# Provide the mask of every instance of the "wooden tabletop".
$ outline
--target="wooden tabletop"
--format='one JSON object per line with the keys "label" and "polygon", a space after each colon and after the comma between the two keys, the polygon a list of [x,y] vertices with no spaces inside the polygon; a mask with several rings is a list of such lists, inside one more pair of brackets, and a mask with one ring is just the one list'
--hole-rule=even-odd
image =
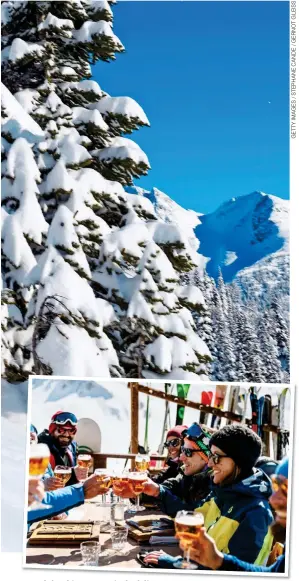
{"label": "wooden tabletop", "polygon": [[[153,545],[145,544],[140,545],[133,539],[128,537],[126,545],[122,552],[112,550],[108,519],[109,519],[109,507],[101,507],[92,502],[87,502],[83,505],[71,510],[69,514],[68,520],[80,520],[84,521],[88,520],[99,521],[100,525],[100,534],[99,538],[101,546],[101,552],[98,567],[102,567],[106,569],[137,569],[141,568],[141,564],[136,560],[136,555],[142,550],[157,550],[162,549],[166,552],[174,556],[181,554],[178,546],[164,546],[157,544]],[[83,566],[80,550],[80,547],[34,546],[27,545],[26,552],[26,565],[41,566],[49,565],[54,566],[72,568]],[[153,509],[137,513],[145,517],[148,514],[153,514]],[[135,515],[125,513],[125,518],[131,518]],[[162,512],[156,511],[157,516]]]}

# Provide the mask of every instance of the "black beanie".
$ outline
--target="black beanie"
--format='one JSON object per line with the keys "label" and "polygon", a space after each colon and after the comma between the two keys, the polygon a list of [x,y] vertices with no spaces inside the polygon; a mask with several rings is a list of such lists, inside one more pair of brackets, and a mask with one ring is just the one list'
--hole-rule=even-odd
{"label": "black beanie", "polygon": [[247,427],[243,425],[227,425],[222,428],[213,434],[209,443],[210,449],[212,445],[216,446],[220,449],[236,463],[243,473],[250,473],[260,455],[261,455],[262,443],[261,439],[257,434]]}

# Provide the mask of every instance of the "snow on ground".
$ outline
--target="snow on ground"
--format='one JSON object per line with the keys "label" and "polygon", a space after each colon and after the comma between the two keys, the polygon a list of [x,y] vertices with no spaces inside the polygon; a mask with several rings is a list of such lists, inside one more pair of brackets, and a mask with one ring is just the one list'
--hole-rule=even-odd
{"label": "snow on ground", "polygon": [[[35,378],[33,382],[31,421],[40,431],[48,427],[51,416],[58,410],[73,411],[79,418],[88,417],[99,423],[102,435],[101,452],[127,454],[130,446],[130,391],[127,386],[127,380],[108,380],[98,381],[62,379],[43,379]],[[26,437],[26,399],[27,385],[13,386],[4,381],[2,389],[2,525],[5,532],[2,536],[2,551],[22,551],[24,490],[24,465]],[[149,407],[148,441],[151,452],[156,452],[161,441],[165,407],[164,401],[150,396]],[[147,395],[139,393],[139,444],[144,444]],[[188,396],[189,400],[199,402],[203,390],[215,391],[215,387],[209,383],[191,384]],[[184,423],[188,425],[199,419],[199,412],[190,408],[185,409]],[[263,387],[258,395],[272,393],[274,403],[280,388]],[[164,383],[144,380],[143,384],[164,392]],[[176,414],[176,404],[169,403],[170,425],[174,425]],[[124,467],[124,460],[109,460],[108,468]],[[289,427],[290,410],[289,403],[285,415],[286,426]],[[176,386],[172,394],[176,395]]]}
{"label": "snow on ground", "polygon": [[1,484],[2,540],[1,551],[22,551],[24,492],[25,472],[24,474],[26,443],[26,414],[27,408],[26,383],[19,386],[13,386],[4,381],[2,382],[1,405],[2,409],[1,428],[1,438],[2,442],[1,449]]}

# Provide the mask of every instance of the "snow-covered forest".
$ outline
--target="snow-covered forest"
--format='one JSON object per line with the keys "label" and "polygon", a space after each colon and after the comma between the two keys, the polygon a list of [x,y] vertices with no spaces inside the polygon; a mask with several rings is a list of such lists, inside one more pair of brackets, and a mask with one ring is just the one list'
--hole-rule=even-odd
{"label": "snow-covered forest", "polygon": [[2,327],[3,376],[10,384],[25,382],[29,374],[180,379],[267,381],[288,381],[288,316],[285,297],[273,292],[263,301],[245,290],[240,282],[224,283],[221,273],[216,283],[204,270],[205,258],[198,252],[201,243],[194,234],[197,218],[187,229],[185,223],[161,215],[150,198],[134,190],[134,182],[150,170],[149,158],[129,135],[151,124],[141,106],[128,96],[110,96],[92,77],[92,67],[98,60],[112,62],[124,48],[113,27],[112,1],[76,0],[63,2],[2,2],[2,242],[3,304]]}

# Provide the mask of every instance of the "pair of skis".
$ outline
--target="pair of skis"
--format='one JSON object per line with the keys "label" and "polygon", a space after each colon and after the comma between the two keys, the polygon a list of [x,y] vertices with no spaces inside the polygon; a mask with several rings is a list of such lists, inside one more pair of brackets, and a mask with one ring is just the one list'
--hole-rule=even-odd
{"label": "pair of skis", "polygon": [[289,388],[284,388],[278,397],[278,406],[272,406],[272,399],[270,394],[266,394],[258,398],[257,390],[252,386],[250,389],[250,398],[252,414],[252,428],[262,439],[264,443],[267,455],[270,455],[270,433],[262,428],[264,427],[262,426],[271,425],[278,427],[278,432],[273,434],[273,454],[278,461],[286,455],[289,443],[289,432],[287,428],[285,415],[287,401],[290,394]]}
{"label": "pair of skis", "polygon": [[[200,403],[206,406],[212,406],[213,402],[213,407],[223,411],[226,394],[226,386],[218,385],[216,387],[215,394],[211,391],[203,391],[201,395],[201,401]],[[219,429],[221,422],[221,417],[213,414],[210,423],[209,420],[211,414],[201,410],[199,419],[199,423],[208,426],[209,422],[211,427],[215,429]]]}

